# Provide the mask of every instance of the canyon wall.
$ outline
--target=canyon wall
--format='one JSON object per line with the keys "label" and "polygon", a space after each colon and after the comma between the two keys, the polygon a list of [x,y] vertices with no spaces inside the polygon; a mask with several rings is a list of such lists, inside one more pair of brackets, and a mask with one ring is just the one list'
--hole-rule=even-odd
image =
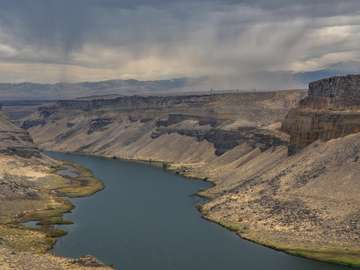
{"label": "canyon wall", "polygon": [[[211,200],[200,208],[204,216],[229,228],[245,238],[292,253],[323,260],[360,266],[359,230],[360,226],[359,206],[360,142],[358,133],[343,137],[351,125],[358,121],[354,109],[355,104],[348,107],[341,103],[344,109],[335,111],[336,118],[331,118],[331,111],[316,101],[313,93],[304,99],[305,91],[279,91],[279,92],[206,95],[175,97],[124,97],[111,100],[65,101],[40,108],[36,113],[25,119],[23,123],[40,147],[48,150],[78,152],[114,158],[160,162],[168,169],[186,176],[205,179],[214,183],[213,187],[200,193]],[[329,141],[320,141],[307,145],[320,137],[314,128],[314,113],[325,113],[319,118],[320,132],[324,138],[339,137]],[[287,155],[294,146],[304,149],[296,154]],[[321,101],[334,98],[331,93],[327,98],[320,95]],[[304,118],[299,117],[300,113],[306,113]],[[352,116],[342,117],[345,112]],[[314,105],[305,105],[312,100]],[[346,92],[342,99],[348,99]],[[352,127],[350,132],[357,132]]]}
{"label": "canyon wall", "polygon": [[[87,152],[117,155],[117,151],[122,151],[121,156],[125,155],[124,151],[132,146],[141,139],[153,141],[164,136],[175,136],[188,137],[197,142],[205,142],[211,144],[215,149],[215,155],[220,155],[247,141],[255,148],[259,146],[263,151],[274,145],[287,145],[287,136],[271,126],[275,123],[280,123],[289,109],[295,107],[298,101],[304,95],[304,91],[285,91],[283,92],[273,92],[234,94],[200,95],[161,97],[141,97],[137,96],[117,98],[112,100],[79,100],[61,101],[46,107],[40,107],[37,113],[23,121],[22,127],[30,131],[32,135],[41,147],[61,150]],[[129,150],[126,156],[130,158],[138,158]]]}
{"label": "canyon wall", "polygon": [[301,101],[298,107],[290,111],[282,125],[282,130],[291,135],[289,150],[290,154],[295,153],[318,139],[323,140],[327,140],[344,136],[353,133],[360,132],[360,75],[350,75],[343,77],[334,77],[310,83],[309,87],[308,96]]}

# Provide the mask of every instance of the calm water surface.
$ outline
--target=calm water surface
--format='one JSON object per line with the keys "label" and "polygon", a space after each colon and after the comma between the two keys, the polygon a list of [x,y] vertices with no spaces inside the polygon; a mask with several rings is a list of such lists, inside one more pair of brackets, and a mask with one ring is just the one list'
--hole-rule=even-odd
{"label": "calm water surface", "polygon": [[184,178],[147,165],[116,160],[111,160],[95,157],[55,153],[48,153],[55,158],[74,161],[91,169],[96,176],[104,181],[106,186],[105,190],[87,198],[72,200],[77,208],[66,217],[76,223],[65,227],[69,234],[58,241],[54,249],[55,254],[72,257],[76,257],[89,254],[94,255],[106,263],[115,265],[116,269],[135,270],[230,270],[236,269],[243,270],[331,270],[349,269],[345,267],[320,263],[292,256],[257,245],[241,239],[233,233],[217,225],[202,219],[199,213],[194,207],[200,199],[192,195],[201,189],[207,188],[209,184],[198,181],[189,181]]}

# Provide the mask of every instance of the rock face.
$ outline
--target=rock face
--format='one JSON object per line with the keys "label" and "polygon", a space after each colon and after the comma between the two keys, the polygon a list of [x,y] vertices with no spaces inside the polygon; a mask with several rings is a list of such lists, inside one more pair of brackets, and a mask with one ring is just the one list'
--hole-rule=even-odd
{"label": "rock face", "polygon": [[349,75],[345,76],[333,77],[313,82],[309,84],[309,97],[305,99],[303,105],[307,106],[312,105],[316,108],[321,107],[325,105],[324,109],[330,109],[347,110],[352,109],[359,108],[360,104],[360,75]]}
{"label": "rock face", "polygon": [[32,127],[45,124],[46,123],[42,120],[27,120],[29,121],[24,121],[22,124],[21,128],[26,129],[24,130],[29,129]]}
{"label": "rock face", "polygon": [[306,146],[317,140],[327,140],[344,136],[350,134],[360,132],[360,75],[350,75],[342,77],[334,77],[310,83],[309,87],[308,96],[301,101],[298,107],[290,111],[285,119],[282,126],[282,130],[290,134],[289,154],[293,154],[302,149]]}
{"label": "rock face", "polygon": [[218,119],[213,117],[201,116],[185,114],[176,114],[170,113],[167,118],[163,119],[161,119],[155,124],[159,127],[167,127],[181,122],[187,120],[191,120],[198,121],[199,125],[209,125],[214,128],[217,124],[221,123],[221,119]]}
{"label": "rock face", "polygon": [[[113,120],[109,118],[98,118],[90,121],[89,125],[88,134],[92,134],[91,133],[103,130],[109,125],[113,122]],[[71,128],[71,125],[70,126]]]}

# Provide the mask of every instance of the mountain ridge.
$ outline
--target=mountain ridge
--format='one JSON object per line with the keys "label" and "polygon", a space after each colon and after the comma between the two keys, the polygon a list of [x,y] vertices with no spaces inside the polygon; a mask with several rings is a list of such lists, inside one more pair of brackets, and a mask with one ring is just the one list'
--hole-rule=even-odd
{"label": "mountain ridge", "polygon": [[125,95],[140,93],[146,93],[168,91],[173,91],[187,87],[190,87],[203,79],[181,78],[173,78],[175,79],[142,81],[133,79],[123,80],[119,79],[90,82],[89,81],[73,83],[67,83],[63,82],[55,83],[34,83],[30,82],[14,83],[0,83],[0,99],[13,99],[17,100],[24,99],[28,99],[32,100],[41,98],[42,99],[49,99],[53,100],[60,99],[76,98],[94,95],[126,94]]}

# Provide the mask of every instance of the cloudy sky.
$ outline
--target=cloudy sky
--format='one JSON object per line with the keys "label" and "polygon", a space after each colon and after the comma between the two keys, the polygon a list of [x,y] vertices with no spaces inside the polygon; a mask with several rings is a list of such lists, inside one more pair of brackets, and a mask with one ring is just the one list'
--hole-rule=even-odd
{"label": "cloudy sky", "polygon": [[0,82],[12,82],[29,81],[38,82],[79,81],[90,81],[119,78],[132,78],[144,80],[163,79],[178,77],[206,77],[211,86],[224,88],[278,88],[297,87],[301,83],[296,79],[299,74],[316,74],[333,70],[337,72],[357,72],[360,60],[360,0],[180,0],[0,0]]}

